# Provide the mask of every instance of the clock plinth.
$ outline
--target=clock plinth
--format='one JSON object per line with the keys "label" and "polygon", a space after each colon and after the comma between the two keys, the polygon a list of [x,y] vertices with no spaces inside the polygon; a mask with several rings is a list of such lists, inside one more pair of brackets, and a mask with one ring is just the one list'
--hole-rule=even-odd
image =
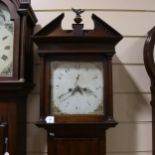
{"label": "clock plinth", "polygon": [[106,150],[105,149],[106,140],[105,135],[107,129],[111,127],[115,127],[117,124],[113,117],[112,85],[112,57],[115,52],[115,45],[123,38],[120,34],[99,18],[93,14],[92,17],[95,26],[94,30],[83,30],[83,25],[79,23],[82,21],[78,19],[81,18],[80,13],[84,11],[80,9],[76,10],[74,9],[77,15],[78,20],[76,20],[74,25],[73,30],[68,30],[66,31],[61,28],[61,22],[65,14],[62,14],[34,35],[33,38],[38,47],[38,53],[41,59],[41,75],[40,110],[40,119],[36,124],[38,127],[45,128],[48,134],[47,142],[48,146],[48,155],[54,155],[105,155]]}

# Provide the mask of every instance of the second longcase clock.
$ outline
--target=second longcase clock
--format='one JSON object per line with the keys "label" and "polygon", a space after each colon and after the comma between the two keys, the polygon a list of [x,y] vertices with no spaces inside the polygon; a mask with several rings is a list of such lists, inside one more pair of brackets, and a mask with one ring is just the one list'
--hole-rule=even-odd
{"label": "second longcase clock", "polygon": [[92,16],[95,26],[94,30],[84,30],[83,27],[81,16],[82,10],[77,10],[73,9],[76,14],[75,22],[73,25],[73,30],[63,30],[61,27],[61,22],[65,14],[62,14],[55,19],[37,33],[35,34],[33,38],[39,49],[38,52],[41,59],[41,79],[40,114],[40,119],[37,123],[38,126],[46,129],[48,133],[48,154],[63,155],[101,155],[105,154],[105,131],[110,127],[114,127],[117,123],[113,118],[112,83],[112,57],[115,52],[115,45],[123,38],[120,34],[94,14]]}
{"label": "second longcase clock", "polygon": [[33,33],[33,29],[36,22],[36,18],[30,4],[30,0],[0,0],[0,154],[8,153],[12,155],[26,155],[26,99],[29,92],[34,86],[33,81],[33,60],[32,45],[31,36]]}

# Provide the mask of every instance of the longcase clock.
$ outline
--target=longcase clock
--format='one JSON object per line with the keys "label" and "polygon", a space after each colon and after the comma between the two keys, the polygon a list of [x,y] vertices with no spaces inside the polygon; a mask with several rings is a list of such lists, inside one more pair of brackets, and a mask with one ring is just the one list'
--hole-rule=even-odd
{"label": "longcase clock", "polygon": [[32,72],[33,66],[33,62],[32,45],[31,36],[33,33],[33,29],[36,22],[36,18],[30,4],[29,0],[0,0],[0,137],[1,135],[0,142],[0,148],[1,154],[8,153],[12,155],[22,155],[26,154],[26,100],[28,93],[34,86],[33,81],[33,76]]}
{"label": "longcase clock", "polygon": [[144,49],[144,64],[149,77],[151,82],[150,88],[151,94],[151,99],[150,103],[152,107],[152,154],[155,155],[155,62],[154,57],[155,59],[154,55],[155,51],[155,27],[153,27],[148,33],[148,35],[145,42]]}
{"label": "longcase clock", "polygon": [[105,133],[108,128],[113,127],[118,123],[113,119],[112,78],[112,57],[115,52],[115,45],[123,38],[120,34],[94,14],[92,16],[94,23],[94,30],[84,30],[82,22],[81,13],[85,10],[77,9],[79,10],[73,9],[76,14],[72,30],[64,30],[61,28],[61,24],[64,14],[59,15],[58,17],[43,28],[32,37],[38,48],[38,52],[41,62],[41,75],[40,111],[40,120],[35,124],[46,129],[48,134],[48,155],[105,155],[105,143],[106,145]]}

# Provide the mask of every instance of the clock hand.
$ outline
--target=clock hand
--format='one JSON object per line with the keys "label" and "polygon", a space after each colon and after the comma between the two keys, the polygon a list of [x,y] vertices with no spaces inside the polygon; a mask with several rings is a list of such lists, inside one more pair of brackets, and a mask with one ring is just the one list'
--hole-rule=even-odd
{"label": "clock hand", "polygon": [[74,86],[77,86],[78,80],[79,82],[80,74],[78,74],[76,78],[76,80]]}
{"label": "clock hand", "polygon": [[[76,87],[75,88],[74,90],[73,89],[71,94],[69,94],[69,96],[67,96],[61,100],[64,101],[71,97],[71,96],[73,96],[76,92],[79,92],[81,95],[83,95],[82,88],[78,86]],[[63,96],[68,95],[68,93],[66,93],[64,95],[62,94]],[[70,92],[69,92],[70,93]]]}
{"label": "clock hand", "polygon": [[68,96],[64,96],[66,97],[61,100],[61,101],[65,101],[72,96],[74,96],[72,94],[68,94]]}
{"label": "clock hand", "polygon": [[96,99],[97,97],[93,91],[89,88],[83,88],[83,91],[87,94],[93,95]]}
{"label": "clock hand", "polygon": [[82,96],[83,94],[83,92],[81,87],[77,86],[77,88],[76,86],[72,93],[73,96],[76,92],[79,92]]}
{"label": "clock hand", "polygon": [[83,94],[83,92],[81,87],[77,86],[77,87],[74,88],[76,89],[69,88],[67,92],[63,94],[62,94],[59,96],[57,97],[61,100],[64,101],[68,99],[68,98],[72,96],[76,93],[79,92],[82,96]]}
{"label": "clock hand", "polygon": [[62,94],[57,97],[60,99],[61,99],[65,96],[73,92],[74,90],[71,88],[69,88],[67,92]]}

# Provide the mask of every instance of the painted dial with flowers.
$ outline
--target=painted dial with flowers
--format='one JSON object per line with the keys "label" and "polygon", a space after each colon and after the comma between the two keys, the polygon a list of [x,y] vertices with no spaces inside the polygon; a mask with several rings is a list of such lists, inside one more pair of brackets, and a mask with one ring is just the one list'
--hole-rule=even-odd
{"label": "painted dial with flowers", "polygon": [[56,115],[69,114],[73,115],[74,114],[78,115],[83,114],[100,114],[98,115],[103,114],[104,109],[103,106],[103,64],[99,62],[67,62],[69,61],[64,62],[54,61],[56,62],[51,62],[51,104],[52,114]]}
{"label": "painted dial with flowers", "polygon": [[11,17],[9,11],[7,7],[1,3],[0,4],[0,77],[12,77],[13,75],[13,47],[14,29],[14,23],[15,22],[11,21]]}

